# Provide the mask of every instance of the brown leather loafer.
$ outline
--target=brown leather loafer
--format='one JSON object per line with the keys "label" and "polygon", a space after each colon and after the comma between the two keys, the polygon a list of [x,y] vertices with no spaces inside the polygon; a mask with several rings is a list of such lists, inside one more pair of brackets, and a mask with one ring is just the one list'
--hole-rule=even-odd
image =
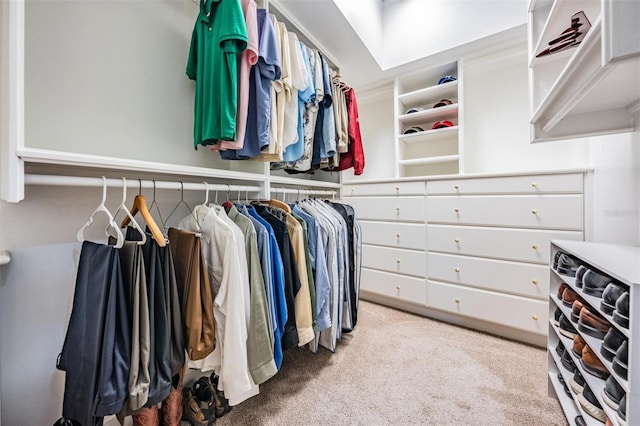
{"label": "brown leather loafer", "polygon": [[562,302],[565,306],[572,307],[573,303],[580,298],[576,292],[570,288],[566,288],[563,292],[562,297]]}
{"label": "brown leather loafer", "polygon": [[602,379],[606,379],[610,374],[608,370],[588,345],[585,345],[582,352],[582,356],[580,361],[582,366],[586,372]]}
{"label": "brown leather loafer", "polygon": [[581,357],[583,349],[586,345],[586,341],[579,335],[576,335],[573,340],[573,345],[572,349],[575,355],[579,357]]}
{"label": "brown leather loafer", "polygon": [[562,296],[565,289],[569,288],[569,286],[565,283],[561,283],[559,287],[558,286],[557,297],[560,300],[562,300]]}
{"label": "brown leather loafer", "polygon": [[581,310],[584,306],[583,302],[580,300],[575,300],[572,306],[571,321],[577,323],[579,319],[580,312]]}
{"label": "brown leather loafer", "polygon": [[602,340],[605,336],[611,327],[607,320],[585,307],[580,310],[580,315],[578,323],[578,329],[588,335],[596,338]]}

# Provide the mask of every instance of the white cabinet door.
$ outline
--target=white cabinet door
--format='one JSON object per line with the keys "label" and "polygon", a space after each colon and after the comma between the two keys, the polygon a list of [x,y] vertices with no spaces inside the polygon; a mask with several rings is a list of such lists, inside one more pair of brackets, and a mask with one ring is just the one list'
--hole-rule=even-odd
{"label": "white cabinet door", "polygon": [[371,220],[392,221],[424,222],[424,216],[425,212],[424,205],[425,200],[423,196],[421,197],[365,197],[359,198],[355,197],[348,202],[355,210],[357,219]]}
{"label": "white cabinet door", "polygon": [[548,330],[548,302],[492,292],[456,285],[441,283],[428,280],[428,307],[516,328],[539,334],[546,334]]}
{"label": "white cabinet door", "polygon": [[427,250],[431,251],[519,261],[548,264],[550,259],[550,239],[583,240],[583,234],[579,231],[554,231],[481,227],[472,226],[465,227],[442,225],[427,225]]}
{"label": "white cabinet door", "polygon": [[369,244],[410,249],[425,250],[425,226],[421,224],[370,221],[360,220],[362,232],[363,244]]}
{"label": "white cabinet door", "polygon": [[547,300],[549,293],[549,268],[545,265],[489,259],[429,252],[427,256],[428,271],[428,278],[455,284],[470,286],[544,300]]}
{"label": "white cabinet door", "polygon": [[362,250],[362,263],[363,267],[382,270],[399,274],[410,275],[425,278],[425,255],[424,251],[420,251],[400,249],[376,246],[363,245]]}
{"label": "white cabinet door", "polygon": [[573,174],[541,175],[476,178],[428,181],[426,190],[428,195],[492,194],[529,194],[552,193],[583,193],[583,176],[580,172]]}
{"label": "white cabinet door", "polygon": [[504,227],[540,228],[553,229],[578,230],[583,229],[583,198],[581,194],[569,195],[526,195],[464,196],[457,197],[445,196],[428,196],[426,207],[428,221],[434,223],[469,224],[474,225],[490,225]]}
{"label": "white cabinet door", "polygon": [[361,278],[361,290],[416,304],[424,306],[426,303],[426,282],[424,278],[417,278],[363,268]]}

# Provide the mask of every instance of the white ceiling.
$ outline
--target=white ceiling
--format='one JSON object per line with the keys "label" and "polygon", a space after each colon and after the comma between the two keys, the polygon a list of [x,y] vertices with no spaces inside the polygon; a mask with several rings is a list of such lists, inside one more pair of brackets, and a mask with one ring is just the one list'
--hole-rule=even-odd
{"label": "white ceiling", "polygon": [[270,8],[297,28],[298,35],[306,34],[309,42],[324,52],[339,67],[345,80],[355,87],[370,87],[388,80],[398,73],[457,59],[459,56],[524,40],[526,36],[527,0],[270,0]]}

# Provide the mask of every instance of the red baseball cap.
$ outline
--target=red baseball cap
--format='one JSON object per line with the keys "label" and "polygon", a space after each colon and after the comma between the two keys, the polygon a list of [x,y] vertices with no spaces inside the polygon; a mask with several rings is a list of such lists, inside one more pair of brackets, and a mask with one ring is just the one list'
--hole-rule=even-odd
{"label": "red baseball cap", "polygon": [[437,129],[447,127],[451,127],[455,125],[450,121],[448,120],[443,120],[435,123],[434,124],[432,127],[432,129]]}

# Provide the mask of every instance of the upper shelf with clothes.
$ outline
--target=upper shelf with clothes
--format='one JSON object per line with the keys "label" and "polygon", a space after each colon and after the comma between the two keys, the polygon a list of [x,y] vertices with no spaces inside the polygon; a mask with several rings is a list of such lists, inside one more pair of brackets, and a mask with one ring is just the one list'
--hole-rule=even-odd
{"label": "upper shelf with clothes", "polygon": [[[187,78],[186,71],[190,41],[199,6],[193,2],[31,2],[18,0],[1,4],[7,25],[2,25],[3,85],[4,134],[2,140],[2,199],[15,202],[24,198],[24,167],[42,164],[84,169],[141,170],[152,175],[185,175],[244,181],[268,181],[271,176],[270,168],[260,161],[229,161],[203,147],[194,148],[194,83]],[[302,181],[302,186],[327,185],[340,186],[340,173],[318,173]]]}

